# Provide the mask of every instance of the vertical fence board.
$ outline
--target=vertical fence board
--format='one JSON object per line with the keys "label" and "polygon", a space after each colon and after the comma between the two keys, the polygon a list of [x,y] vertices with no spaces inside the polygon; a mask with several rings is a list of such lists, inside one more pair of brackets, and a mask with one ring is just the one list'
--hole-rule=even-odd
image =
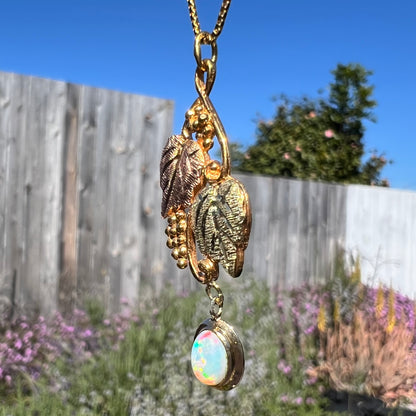
{"label": "vertical fence board", "polygon": [[[141,226],[145,231],[147,238],[141,254],[144,260],[141,266],[141,274],[144,288],[152,288],[157,292],[168,282],[175,284],[180,288],[184,275],[180,276],[174,262],[165,246],[163,230],[166,226],[160,215],[160,205],[161,191],[159,185],[159,170],[160,156],[167,139],[171,132],[171,124],[162,120],[167,120],[165,115],[171,113],[173,107],[168,103],[161,105],[158,101],[149,103],[144,114],[144,123],[142,131],[143,137],[141,150],[143,155],[141,168],[142,178],[142,197],[140,213]],[[157,234],[160,238],[154,238]]]}
{"label": "vertical fence board", "polygon": [[58,280],[60,264],[61,211],[62,203],[63,144],[64,140],[63,129],[65,116],[62,111],[66,102],[66,83],[48,80],[44,86],[46,94],[45,126],[43,134],[44,147],[43,166],[43,176],[40,184],[42,191],[39,195],[43,204],[41,221],[42,225],[42,251],[40,259],[40,296],[37,301],[41,303],[40,312],[46,313],[57,308]]}
{"label": "vertical fence board", "polygon": [[17,255],[16,250],[16,222],[13,218],[13,205],[16,201],[17,197],[17,182],[18,178],[17,173],[18,166],[15,160],[17,140],[14,136],[13,127],[13,109],[12,93],[18,93],[18,87],[14,77],[7,77],[0,72],[0,239],[0,286],[1,290],[0,295],[0,312],[1,316],[10,314],[12,310],[13,296],[13,280],[15,272],[16,259]]}
{"label": "vertical fence board", "polygon": [[124,215],[129,221],[124,221],[123,252],[123,256],[120,287],[120,297],[129,299],[134,302],[138,301],[140,281],[140,267],[142,259],[141,252],[143,249],[143,241],[145,236],[140,227],[140,204],[142,192],[141,175],[142,153],[141,155],[142,139],[141,131],[144,123],[144,114],[143,98],[131,95],[127,95],[128,110],[126,114],[126,124],[128,128],[126,132],[126,145],[128,150],[127,159],[125,164],[126,174],[126,178],[124,195],[122,195],[124,207]]}
{"label": "vertical fence board", "polygon": [[76,287],[78,294],[77,298],[81,298],[84,302],[99,295],[95,283],[100,281],[101,275],[96,273],[95,266],[97,262],[95,250],[96,241],[97,219],[99,218],[102,223],[106,210],[101,209],[104,204],[97,196],[96,189],[100,183],[105,183],[105,177],[100,177],[96,175],[98,137],[104,141],[98,130],[98,123],[97,106],[105,104],[99,102],[97,88],[82,88],[80,94],[80,108],[78,132],[79,137],[77,162],[78,178],[77,183],[78,215],[78,230],[76,251],[77,261],[77,275]]}
{"label": "vertical fence board", "polygon": [[64,126],[63,161],[64,159],[63,171],[62,222],[61,245],[61,255],[58,294],[61,309],[66,312],[71,310],[76,300],[78,262],[77,249],[78,202],[77,183],[78,185],[78,167],[77,163],[78,155],[78,142],[79,138],[78,134],[79,118],[79,87],[69,84],[67,87],[66,102],[64,105]]}
{"label": "vertical fence board", "polygon": [[[10,185],[14,187],[13,196],[10,192],[8,202],[13,209],[15,218],[16,229],[12,231],[11,229],[5,231],[6,235],[5,238],[8,242],[7,250],[13,253],[12,257],[9,260],[10,270],[13,274],[12,285],[11,302],[13,306],[12,315],[21,312],[19,307],[26,304],[24,297],[25,290],[23,277],[27,274],[28,267],[27,258],[27,247],[29,242],[27,239],[27,229],[26,225],[29,219],[30,213],[27,208],[29,189],[27,185],[26,178],[25,152],[26,146],[26,127],[28,115],[28,108],[30,89],[30,78],[15,75],[9,77],[9,81],[13,82],[13,95],[10,97],[13,110],[10,115],[11,127],[11,135],[14,139],[10,154],[14,162],[14,168],[11,174],[15,181],[9,179],[9,184],[6,184],[6,188]],[[28,139],[33,140],[33,137]]]}

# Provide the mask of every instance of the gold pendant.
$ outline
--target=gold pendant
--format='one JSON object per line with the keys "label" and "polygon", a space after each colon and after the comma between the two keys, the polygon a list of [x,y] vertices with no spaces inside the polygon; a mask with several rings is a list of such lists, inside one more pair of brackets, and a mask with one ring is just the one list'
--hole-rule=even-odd
{"label": "gold pendant", "polygon": [[[232,326],[222,320],[223,294],[216,282],[219,275],[219,264],[233,277],[238,277],[243,272],[244,252],[248,245],[251,223],[251,214],[249,198],[242,184],[230,175],[230,159],[227,136],[219,117],[209,97],[216,75],[217,44],[216,39],[220,32],[231,0],[223,1],[217,25],[212,34],[200,31],[193,0],[188,0],[195,33],[194,53],[197,63],[195,81],[198,97],[186,114],[181,134],[170,137],[162,153],[160,168],[160,184],[163,191],[161,209],[161,215],[169,221],[166,230],[168,247],[179,268],[183,269],[189,266],[194,277],[201,283],[206,285],[206,291],[211,301],[210,318],[201,324],[195,334],[191,357],[192,366],[195,376],[203,383],[221,390],[231,389],[238,384],[244,372],[244,354],[242,344]],[[209,154],[216,138],[220,146],[222,161],[212,160]],[[212,56],[208,59],[201,59],[201,48],[203,44],[211,46]],[[218,292],[214,297],[211,293],[212,288]],[[204,258],[198,259],[198,251]]]}
{"label": "gold pendant", "polygon": [[[248,195],[241,183],[230,175],[230,168],[227,138],[224,134],[222,124],[218,127],[219,119],[211,103],[209,111],[198,99],[187,113],[181,135],[175,135],[170,137],[162,153],[160,168],[160,181],[163,192],[161,209],[162,216],[168,218],[167,235],[167,245],[172,251],[172,256],[177,262],[178,267],[185,268],[189,264],[196,279],[203,284],[218,279],[218,263],[233,277],[238,277],[242,271],[244,260],[244,250],[247,248],[251,226],[251,213]],[[217,137],[221,148],[223,163],[211,159],[208,152],[213,147],[213,137]],[[201,260],[197,259],[196,243],[200,252],[206,257]]]}

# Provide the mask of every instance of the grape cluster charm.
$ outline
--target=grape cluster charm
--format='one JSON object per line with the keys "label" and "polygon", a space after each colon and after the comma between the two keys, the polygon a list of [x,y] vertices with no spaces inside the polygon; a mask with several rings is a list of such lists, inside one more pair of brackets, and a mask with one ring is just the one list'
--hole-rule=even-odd
{"label": "grape cluster charm", "polygon": [[[195,34],[194,52],[197,63],[195,81],[198,97],[187,112],[181,134],[171,136],[162,152],[160,167],[160,184],[163,191],[161,213],[168,223],[166,229],[167,245],[179,268],[189,267],[194,277],[206,287],[206,291],[211,303],[210,317],[200,325],[195,335],[191,356],[192,367],[195,375],[202,383],[225,391],[236,386],[244,373],[244,354],[242,344],[232,326],[221,319],[224,296],[216,281],[219,275],[219,264],[231,277],[238,277],[242,271],[244,260],[244,251],[247,247],[251,225],[251,215],[249,199],[243,185],[230,175],[230,159],[227,136],[217,113],[209,97],[216,75],[217,46],[216,40],[222,29],[231,0],[224,0],[221,8],[216,26],[212,33],[200,31],[194,0],[188,0],[190,14]],[[221,151],[221,162],[210,158],[209,152],[214,144],[214,138],[218,141]],[[206,60],[201,58],[201,45],[211,45],[212,56]],[[204,257],[198,260],[198,252]]]}

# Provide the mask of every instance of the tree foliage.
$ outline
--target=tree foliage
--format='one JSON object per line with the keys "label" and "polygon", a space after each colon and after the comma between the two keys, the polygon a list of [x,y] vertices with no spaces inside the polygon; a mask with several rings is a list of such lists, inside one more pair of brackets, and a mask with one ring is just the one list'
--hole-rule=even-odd
{"label": "tree foliage", "polygon": [[238,157],[237,168],[242,171],[290,177],[346,183],[358,183],[388,186],[388,181],[380,179],[381,171],[388,161],[374,150],[368,160],[363,161],[365,150],[364,146],[365,120],[375,121],[372,110],[377,104],[373,97],[374,86],[370,85],[368,80],[372,73],[358,64],[339,65],[332,72],[334,79],[329,85],[329,93],[327,97],[313,100],[305,97],[299,100],[291,100],[283,95],[278,101],[276,113],[272,121],[259,121],[257,127],[257,142],[248,148],[245,157],[241,157],[241,150],[235,144],[233,150]]}

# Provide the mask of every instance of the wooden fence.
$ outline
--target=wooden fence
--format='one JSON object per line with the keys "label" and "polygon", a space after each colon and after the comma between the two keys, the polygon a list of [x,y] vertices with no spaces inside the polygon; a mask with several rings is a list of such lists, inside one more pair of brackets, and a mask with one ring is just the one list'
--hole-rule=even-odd
{"label": "wooden fence", "polygon": [[[58,308],[65,310],[90,299],[99,299],[109,311],[117,310],[121,296],[136,300],[151,291],[158,292],[166,283],[172,283],[180,293],[198,287],[188,271],[179,271],[165,246],[164,223],[160,216],[159,161],[162,148],[172,129],[173,105],[170,101],[0,72],[0,305],[5,312],[34,311],[48,313]],[[243,275],[239,280],[258,278],[284,288],[306,281],[314,282],[326,280],[333,275],[335,258],[339,248],[361,254],[365,278],[384,278],[409,294],[415,292],[414,274],[416,270],[416,193],[357,186],[347,186],[247,175],[236,175],[246,186],[251,199],[253,214],[253,227]],[[379,264],[373,271],[376,254]],[[386,268],[391,259],[395,267]]]}
{"label": "wooden fence", "polygon": [[1,305],[8,310],[15,308],[33,309],[46,313],[59,307],[71,307],[77,298],[82,302],[88,297],[101,299],[109,310],[116,309],[121,296],[134,298],[138,297],[140,277],[155,273],[153,257],[159,257],[159,192],[156,172],[162,147],[172,128],[173,105],[170,101],[0,72],[0,275]]}

